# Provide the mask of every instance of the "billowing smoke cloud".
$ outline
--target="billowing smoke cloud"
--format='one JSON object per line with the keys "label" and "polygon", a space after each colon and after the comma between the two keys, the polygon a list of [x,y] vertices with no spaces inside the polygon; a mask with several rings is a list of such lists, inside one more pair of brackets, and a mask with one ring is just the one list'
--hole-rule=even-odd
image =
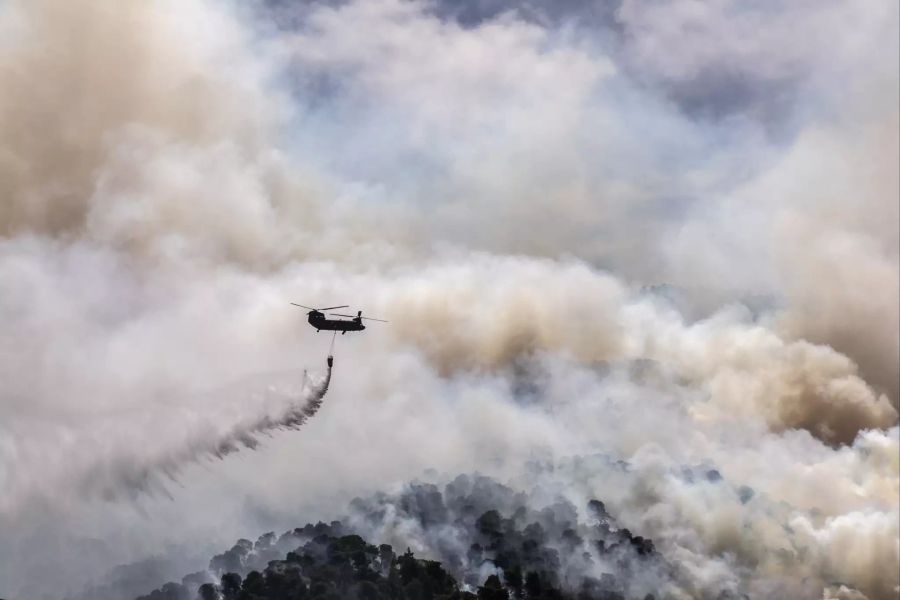
{"label": "billowing smoke cloud", "polygon": [[[897,410],[900,399],[900,234],[898,230],[898,7],[880,2],[743,6],[735,3],[627,2],[600,10],[593,2],[403,2],[396,0],[244,5],[197,0],[114,5],[98,0],[12,0],[0,4],[0,539],[0,596],[60,598],[117,562],[142,559],[177,543],[188,554],[277,523],[296,524],[298,506],[323,508],[432,467],[450,475],[477,469],[514,482],[528,460],[573,461],[545,483],[578,505],[599,496],[628,527],[649,535],[699,590],[730,589],[755,596],[896,598],[898,520]],[[392,322],[337,344],[344,374],[318,419],[296,436],[276,436],[264,451],[185,468],[170,498],[129,491],[158,490],[155,473],[299,421],[319,405],[295,404],[299,391],[279,373],[322,360],[324,345],[287,303],[348,303]],[[580,458],[598,453],[630,465],[619,471]],[[718,471],[722,482],[689,480],[697,464]]]}
{"label": "billowing smoke cloud", "polygon": [[773,430],[802,427],[825,441],[851,443],[861,429],[890,427],[897,421],[897,412],[888,399],[861,379],[854,361],[828,347],[789,339],[754,321],[747,308],[735,307],[698,322],[688,323],[665,301],[650,295],[633,299],[617,280],[576,263],[471,257],[465,265],[445,264],[397,281],[385,308],[393,316],[395,336],[415,342],[443,374],[458,369],[490,368],[508,364],[520,356],[539,351],[565,352],[582,362],[648,360],[664,365],[666,376],[708,393],[708,403],[693,409],[704,418],[762,417]]}

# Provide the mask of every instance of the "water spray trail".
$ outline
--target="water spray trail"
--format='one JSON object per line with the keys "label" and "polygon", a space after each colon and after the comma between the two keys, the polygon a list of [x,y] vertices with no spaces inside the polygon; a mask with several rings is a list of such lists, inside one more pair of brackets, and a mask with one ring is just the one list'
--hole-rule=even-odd
{"label": "water spray trail", "polygon": [[298,429],[310,418],[314,416],[321,406],[329,387],[332,371],[332,357],[330,353],[327,361],[327,370],[324,379],[309,392],[305,402],[287,406],[277,417],[267,416],[263,417],[249,424],[235,428],[230,435],[221,440],[212,453],[219,458],[236,451],[242,446],[253,449],[259,445],[258,436],[267,434],[280,429]]}
{"label": "water spray trail", "polygon": [[220,459],[243,448],[256,449],[260,444],[259,437],[269,435],[278,430],[298,429],[320,409],[329,387],[332,373],[332,359],[328,356],[326,375],[317,382],[312,382],[304,373],[304,384],[299,394],[295,395],[271,389],[267,390],[268,398],[262,398],[275,404],[257,408],[257,415],[263,412],[268,413],[245,420],[225,431],[186,438],[181,448],[162,456],[142,460],[136,457],[119,456],[114,461],[95,465],[80,477],[78,486],[86,496],[97,495],[110,500],[125,496],[136,497],[143,493],[161,492],[170,495],[162,479],[177,481],[178,473],[188,464],[200,461],[204,457],[214,456]]}

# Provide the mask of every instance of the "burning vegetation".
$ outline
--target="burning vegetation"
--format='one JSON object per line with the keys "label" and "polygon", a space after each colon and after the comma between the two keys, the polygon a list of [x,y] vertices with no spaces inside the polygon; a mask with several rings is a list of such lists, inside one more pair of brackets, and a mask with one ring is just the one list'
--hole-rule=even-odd
{"label": "burning vegetation", "polygon": [[601,501],[592,499],[582,512],[562,498],[538,509],[531,506],[532,498],[483,476],[460,476],[441,489],[432,484],[413,483],[396,496],[382,494],[352,502],[350,515],[337,522],[310,524],[281,534],[267,533],[254,542],[242,538],[232,548],[212,558],[207,571],[190,574],[180,583],[169,583],[137,600],[204,600],[361,599],[443,600],[460,599],[599,600],[655,598],[652,588],[665,590],[675,584],[673,571],[649,540],[618,526]]}

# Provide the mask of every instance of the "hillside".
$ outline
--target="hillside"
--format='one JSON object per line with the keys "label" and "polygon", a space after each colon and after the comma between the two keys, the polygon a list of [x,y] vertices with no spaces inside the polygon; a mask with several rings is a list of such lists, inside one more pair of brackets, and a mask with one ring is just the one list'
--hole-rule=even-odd
{"label": "hillside", "polygon": [[382,494],[352,502],[350,515],[340,521],[305,525],[277,536],[267,532],[254,543],[242,538],[230,549],[212,558],[207,571],[187,575],[181,583],[169,583],[136,600],[278,600],[299,598],[339,600],[364,599],[432,600],[521,598],[525,599],[600,600],[653,598],[652,589],[669,586],[670,569],[651,541],[618,526],[601,501],[593,500],[580,510],[561,498],[546,506],[533,507],[534,498],[481,476],[460,476],[441,489],[432,484],[411,484],[397,496]]}

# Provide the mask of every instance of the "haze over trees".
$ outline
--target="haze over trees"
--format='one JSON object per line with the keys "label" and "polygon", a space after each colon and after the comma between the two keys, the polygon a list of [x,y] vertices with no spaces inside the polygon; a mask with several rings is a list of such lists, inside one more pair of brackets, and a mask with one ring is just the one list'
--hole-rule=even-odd
{"label": "haze over trees", "polygon": [[[581,511],[561,498],[547,506],[532,508],[530,497],[482,476],[459,476],[442,490],[433,484],[412,483],[398,496],[382,494],[352,502],[351,515],[339,522],[309,524],[280,535],[265,533],[255,543],[242,538],[233,547],[211,559],[208,570],[186,576],[181,583],[169,583],[136,600],[285,600],[289,599],[346,600],[509,600],[614,600],[654,598],[650,588],[670,585],[668,566],[651,541],[618,526],[601,501],[592,499]],[[371,538],[399,523],[405,524],[407,546],[395,546]],[[412,552],[410,545],[421,547],[420,553]]]}

